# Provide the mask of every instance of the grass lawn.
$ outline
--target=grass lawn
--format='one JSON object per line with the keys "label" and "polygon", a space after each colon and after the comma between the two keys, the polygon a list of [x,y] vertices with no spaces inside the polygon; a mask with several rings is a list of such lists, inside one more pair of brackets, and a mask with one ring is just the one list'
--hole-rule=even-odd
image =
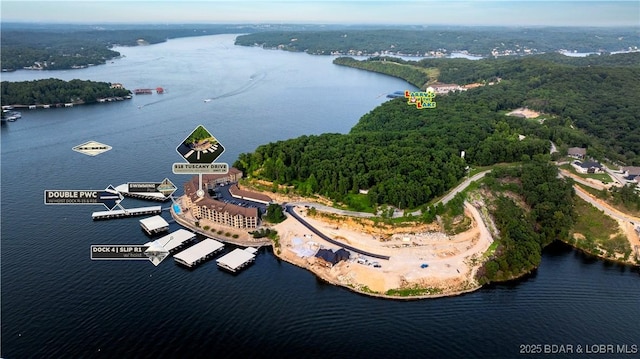
{"label": "grass lawn", "polygon": [[618,233],[619,226],[616,221],[585,201],[580,198],[576,198],[575,201],[576,221],[574,227],[573,226],[574,231],[583,235],[587,238],[590,238],[597,242],[608,240],[612,234]]}

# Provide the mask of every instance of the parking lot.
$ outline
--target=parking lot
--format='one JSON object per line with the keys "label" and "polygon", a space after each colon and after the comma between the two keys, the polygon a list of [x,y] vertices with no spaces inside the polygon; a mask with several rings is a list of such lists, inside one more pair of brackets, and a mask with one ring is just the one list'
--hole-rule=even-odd
{"label": "parking lot", "polygon": [[267,205],[262,203],[246,200],[235,198],[231,195],[229,191],[229,187],[236,183],[228,183],[224,184],[221,184],[207,190],[212,199],[213,198],[225,203],[237,205],[242,207],[251,208],[258,208],[258,209],[262,215],[266,212]]}

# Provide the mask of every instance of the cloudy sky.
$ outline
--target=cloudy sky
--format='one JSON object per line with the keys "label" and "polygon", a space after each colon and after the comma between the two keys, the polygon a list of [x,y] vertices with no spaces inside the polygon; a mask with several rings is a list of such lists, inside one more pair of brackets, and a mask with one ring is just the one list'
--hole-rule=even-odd
{"label": "cloudy sky", "polygon": [[66,1],[0,0],[1,22],[113,23],[274,23],[345,24],[401,24],[424,25],[503,25],[507,26],[522,25],[575,26],[640,26],[640,1],[620,1],[614,0],[588,1],[567,0],[555,1],[485,0],[395,1],[357,0],[337,1],[333,0],[317,1],[305,1],[295,0],[273,1],[260,0],[238,1],[205,0],[195,1],[153,0],[126,1],[122,0],[84,1]]}

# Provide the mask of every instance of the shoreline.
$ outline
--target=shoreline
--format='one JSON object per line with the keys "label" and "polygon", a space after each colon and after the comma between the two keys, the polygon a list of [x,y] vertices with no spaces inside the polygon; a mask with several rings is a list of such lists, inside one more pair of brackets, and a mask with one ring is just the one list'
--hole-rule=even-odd
{"label": "shoreline", "polygon": [[[344,288],[354,293],[382,299],[407,301],[458,296],[476,291],[488,285],[509,283],[526,277],[539,268],[538,266],[507,280],[481,285],[475,276],[485,261],[487,252],[494,239],[477,207],[481,205],[465,202],[465,217],[470,219],[471,223],[466,231],[455,235],[446,235],[435,223],[429,225],[414,223],[408,227],[390,227],[370,226],[369,219],[337,215],[317,209],[311,213],[301,202],[290,203],[295,213],[302,221],[289,214],[285,221],[268,227],[278,231],[277,247],[271,239],[253,239],[246,230],[235,229],[241,238],[231,238],[229,234],[216,236],[213,228],[209,231],[192,223],[186,218],[170,210],[171,215],[178,224],[203,235],[238,246],[272,246],[273,255],[278,259],[311,272],[318,279],[326,283]],[[352,252],[350,258],[332,263],[315,256],[320,249],[335,251],[346,246],[357,248],[362,251],[388,256],[386,260]],[[640,265],[632,262],[635,255],[627,262],[590,253],[566,241],[557,240],[590,257],[632,267]],[[322,238],[320,234],[332,238],[331,242]],[[317,230],[312,231],[304,222]]]}
{"label": "shoreline", "polygon": [[324,282],[345,288],[356,293],[384,299],[415,300],[456,296],[475,291],[482,287],[474,277],[482,263],[481,258],[493,241],[485,225],[479,222],[479,212],[468,202],[465,206],[465,215],[473,220],[469,230],[451,237],[431,226],[422,224],[401,230],[391,229],[392,236],[378,233],[367,233],[362,223],[354,223],[354,219],[345,216],[338,219],[344,223],[336,223],[304,214],[304,208],[297,208],[297,214],[323,234],[341,243],[366,251],[388,256],[388,260],[375,258],[353,253],[348,259],[331,264],[315,256],[319,249],[337,250],[342,247],[318,237],[292,216],[275,227],[280,237],[280,247],[274,247],[274,255],[279,259],[309,271]]}
{"label": "shoreline", "polygon": [[353,286],[347,285],[338,281],[334,280],[329,276],[325,275],[320,271],[315,270],[311,267],[301,265],[278,253],[274,249],[273,253],[277,258],[300,268],[307,270],[313,274],[319,279],[326,283],[347,289],[354,293],[376,298],[406,301],[415,300],[419,300],[440,298],[457,296],[467,294],[475,291],[484,287],[479,285],[472,288],[445,293],[432,294],[426,295],[396,296],[361,290]]}

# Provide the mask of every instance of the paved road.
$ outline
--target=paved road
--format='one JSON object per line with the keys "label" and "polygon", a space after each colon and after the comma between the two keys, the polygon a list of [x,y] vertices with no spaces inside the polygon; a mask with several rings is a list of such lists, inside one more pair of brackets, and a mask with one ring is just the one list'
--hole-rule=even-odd
{"label": "paved road", "polygon": [[387,260],[391,257],[388,256],[380,255],[364,251],[359,249],[342,243],[334,240],[325,235],[317,229],[311,225],[303,219],[293,210],[293,206],[287,204],[286,211],[302,224],[314,233],[323,239],[333,244],[363,255],[375,258]]}
{"label": "paved road", "polygon": [[598,190],[607,189],[604,185],[591,182],[584,179],[576,175],[571,174],[570,172],[562,169],[559,169],[558,174],[559,177],[564,177],[572,179],[575,182]]}
{"label": "paved road", "polygon": [[471,183],[478,180],[482,178],[492,170],[486,170],[481,172],[480,172],[469,178],[460,184],[452,190],[446,195],[436,203],[436,205],[439,203],[446,204],[455,197],[455,195],[467,188]]}
{"label": "paved road", "polygon": [[640,218],[636,217],[630,216],[608,206],[602,204],[581,188],[577,186],[574,186],[576,194],[581,198],[591,204],[598,209],[602,211],[609,216],[613,218],[618,220],[631,222],[637,225],[640,224]]}
{"label": "paved road", "polygon": [[[365,218],[370,218],[375,216],[375,214],[364,212],[360,212],[337,209],[332,207],[310,202],[292,202],[291,205],[314,207],[319,210],[326,212],[349,216]],[[443,205],[447,203],[458,193],[465,189],[473,182],[482,178],[492,170],[485,170],[474,175],[463,182],[453,189],[446,195],[434,204],[442,203]],[[401,217],[404,215],[403,211],[395,211],[393,217]],[[421,216],[421,210],[410,213],[414,216]]]}
{"label": "paved road", "polygon": [[605,171],[619,186],[623,186],[627,184],[627,182],[624,178],[624,176],[620,173],[615,172],[607,167],[608,166],[604,166],[605,170]]}

